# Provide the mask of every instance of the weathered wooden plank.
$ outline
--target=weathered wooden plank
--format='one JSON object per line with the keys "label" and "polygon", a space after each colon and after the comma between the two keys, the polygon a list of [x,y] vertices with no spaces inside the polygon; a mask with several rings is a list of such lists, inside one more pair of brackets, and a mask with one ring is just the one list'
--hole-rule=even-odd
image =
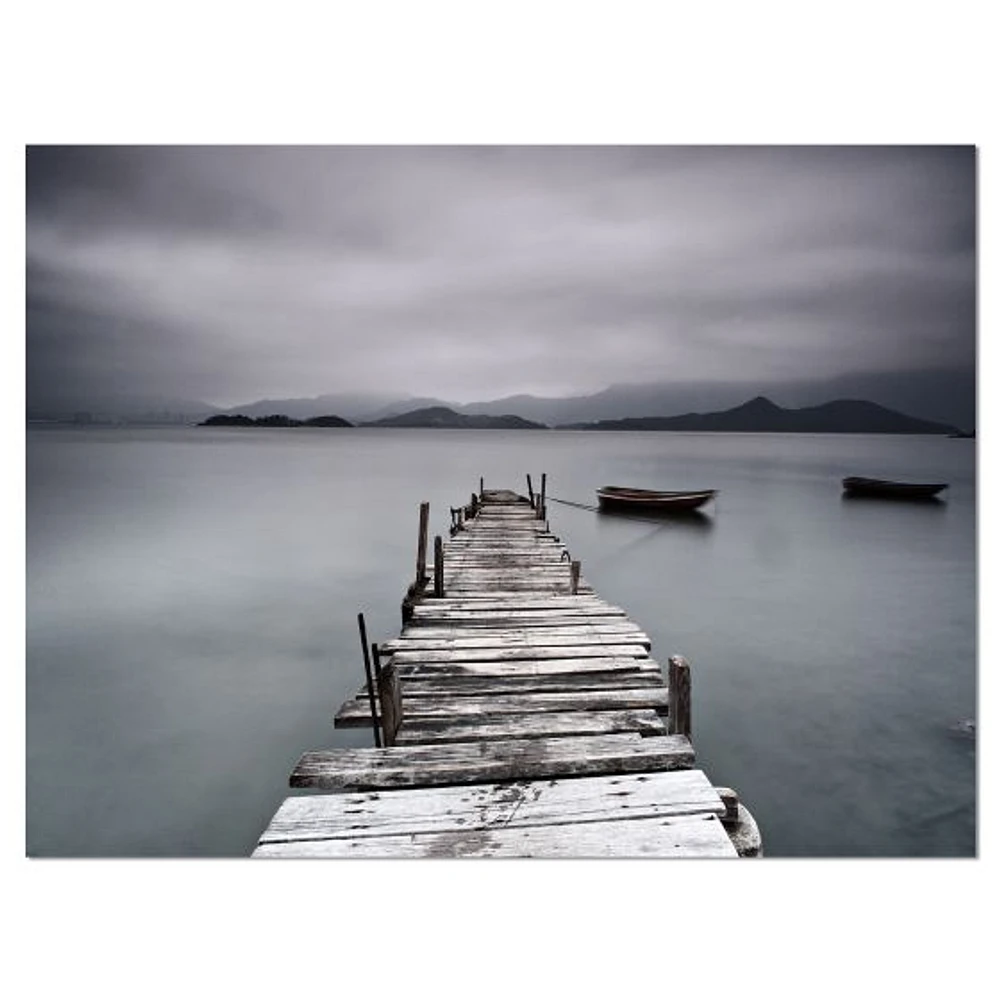
{"label": "weathered wooden plank", "polygon": [[698,816],[673,819],[623,820],[517,828],[503,828],[435,834],[419,834],[394,837],[369,837],[263,844],[253,853],[256,858],[566,858],[593,859],[686,858],[737,858],[736,850],[716,816]]}
{"label": "weathered wooden plank", "polygon": [[472,560],[464,562],[459,560],[445,563],[444,570],[446,577],[464,576],[470,579],[478,577],[488,578],[503,575],[523,575],[537,580],[569,578],[571,574],[567,563],[556,560],[543,561],[536,558],[528,560]]}
{"label": "weathered wooden plank", "polygon": [[558,823],[580,823],[621,819],[647,819],[711,814],[718,817],[723,806],[704,772],[695,769],[622,775],[603,775],[532,782],[516,782],[421,789],[399,789],[358,793],[319,794],[286,798],[260,838],[259,844],[467,831],[471,829],[520,828]]}
{"label": "weathered wooden plank", "polygon": [[[554,595],[571,594],[570,580],[551,579],[547,580],[522,578],[506,573],[494,579],[484,578],[473,579],[456,576],[444,581],[445,591],[456,596],[471,595],[479,596],[495,592],[519,593],[529,592]],[[588,584],[580,583],[576,593],[593,593],[592,587]]]}
{"label": "weathered wooden plank", "polygon": [[625,609],[592,595],[501,594],[493,593],[475,597],[470,596],[437,598],[426,596],[414,608],[415,617],[440,611],[525,610],[556,610],[569,609],[575,612],[592,611],[596,613],[603,611],[626,615]]}
{"label": "weathered wooden plank", "polygon": [[[488,593],[510,591],[537,590],[542,591],[554,585],[569,582],[569,571],[543,571],[539,569],[511,567],[468,569],[448,568],[446,582],[464,581],[469,589],[480,589]],[[482,584],[477,588],[468,586],[475,583]]]}
{"label": "weathered wooden plank", "polygon": [[533,623],[505,624],[509,619],[493,619],[501,623],[491,627],[476,625],[469,626],[458,620],[444,624],[410,623],[398,638],[385,642],[382,647],[389,647],[392,643],[400,640],[411,641],[437,640],[453,638],[457,641],[468,639],[510,638],[567,637],[574,635],[593,637],[601,636],[646,635],[635,624],[625,619],[606,621],[592,621],[587,618],[580,618],[568,624],[552,624],[552,616]]}
{"label": "weathered wooden plank", "polygon": [[[664,682],[662,674],[657,670],[641,671],[634,670],[627,672],[590,672],[546,674],[508,675],[497,677],[428,673],[411,680],[403,680],[400,692],[408,698],[439,697],[479,697],[555,691],[604,691],[663,688]],[[366,690],[362,688],[353,699],[367,706]]]}
{"label": "weathered wooden plank", "polygon": [[[509,584],[503,587],[489,587],[479,584],[457,588],[451,596],[457,599],[466,598],[470,600],[490,600],[501,601],[507,598],[527,597],[531,596],[542,597],[572,597],[569,591],[569,580],[564,586],[560,584],[544,585],[540,587],[533,587],[530,583],[520,586]],[[581,584],[579,590],[585,596],[592,596],[594,592],[593,587]]]}
{"label": "weathered wooden plank", "polygon": [[456,568],[446,569],[444,579],[445,586],[461,582],[467,585],[475,583],[491,586],[495,584],[502,589],[522,589],[537,590],[556,585],[571,585],[570,575],[566,569],[548,571],[544,571],[536,567],[525,567],[505,566],[494,568]]}
{"label": "weathered wooden plank", "polygon": [[472,636],[459,634],[448,638],[436,636],[425,637],[412,631],[396,639],[385,641],[379,648],[384,652],[392,653],[413,650],[503,649],[508,647],[602,645],[627,643],[640,645],[648,650],[652,644],[648,636],[636,629],[605,633],[577,629],[559,632],[547,629],[537,630],[536,634],[526,631],[495,631],[484,635]]}
{"label": "weathered wooden plank", "polygon": [[[409,721],[421,719],[473,719],[496,715],[556,711],[598,711],[646,708],[666,714],[668,709],[668,692],[665,687],[583,691],[546,691],[527,694],[428,698],[403,696],[403,719]],[[359,727],[370,724],[369,707],[356,698],[342,704],[335,717],[335,726],[339,728]]]}
{"label": "weathered wooden plank", "polygon": [[500,555],[559,555],[568,552],[563,544],[552,539],[542,538],[517,538],[506,532],[502,535],[492,539],[480,538],[459,541],[454,538],[445,548],[445,561],[461,556]]}
{"label": "weathered wooden plank", "polygon": [[396,664],[403,679],[454,676],[503,677],[558,675],[563,673],[608,672],[632,673],[637,672],[654,672],[660,676],[660,664],[653,658],[638,659],[631,657],[586,657],[582,658],[561,658],[533,660],[421,663],[409,664]]}
{"label": "weathered wooden plank", "polygon": [[491,717],[484,721],[425,720],[405,723],[397,734],[397,744],[486,741],[505,739],[578,736],[633,732],[646,736],[666,735],[666,723],[653,709],[627,710],[590,712],[562,712],[515,714]]}
{"label": "weathered wooden plank", "polygon": [[500,628],[522,629],[571,628],[577,625],[588,625],[596,628],[605,625],[616,625],[623,629],[639,627],[625,615],[611,614],[583,614],[561,613],[557,610],[537,615],[530,615],[499,611],[456,614],[421,615],[410,619],[408,626],[412,628],[435,628],[443,631],[453,628],[467,631]]}
{"label": "weathered wooden plank", "polygon": [[518,555],[505,557],[489,556],[463,557],[445,560],[444,569],[446,573],[463,572],[475,573],[494,572],[505,569],[541,575],[548,575],[561,572],[569,574],[568,564],[565,560],[554,557],[523,553]]}
{"label": "weathered wooden plank", "polygon": [[690,741],[681,736],[644,737],[632,733],[596,736],[530,739],[371,748],[310,751],[301,757],[290,776],[290,786],[326,789],[406,787],[534,779],[575,775],[679,769],[692,767],[694,756]]}
{"label": "weathered wooden plank", "polygon": [[550,619],[567,618],[573,624],[591,621],[595,624],[618,624],[624,622],[635,624],[623,610],[610,605],[594,605],[582,607],[533,607],[530,601],[523,605],[488,605],[468,607],[438,607],[425,603],[416,603],[410,624],[417,626],[424,624],[433,624],[438,621],[449,626],[462,624],[464,620],[481,621],[509,618],[527,623],[539,622],[543,624]]}
{"label": "weathered wooden plank", "polygon": [[540,558],[536,556],[523,556],[514,558],[482,558],[445,560],[444,571],[446,576],[458,574],[470,575],[492,575],[502,571],[523,573],[540,578],[556,576],[571,576],[566,562],[557,558]]}
{"label": "weathered wooden plank", "polygon": [[648,655],[646,647],[638,643],[606,643],[595,645],[511,645],[498,649],[465,648],[458,650],[442,650],[434,649],[404,650],[393,654],[393,660],[398,663],[468,662],[493,660],[497,661],[563,658],[584,658],[593,656],[642,658]]}
{"label": "weathered wooden plank", "polygon": [[[484,678],[474,677],[438,677],[430,676],[401,682],[403,695],[408,698],[454,696],[485,696],[553,691],[584,691],[648,689],[665,687],[660,671],[635,671],[630,673],[618,672],[590,672]],[[362,690],[355,699],[367,703]]]}

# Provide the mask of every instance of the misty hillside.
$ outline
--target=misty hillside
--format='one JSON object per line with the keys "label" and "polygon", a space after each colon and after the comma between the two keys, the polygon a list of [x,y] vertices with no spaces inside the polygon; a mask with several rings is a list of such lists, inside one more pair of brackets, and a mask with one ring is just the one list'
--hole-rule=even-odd
{"label": "misty hillside", "polygon": [[765,396],[787,407],[808,407],[823,404],[832,399],[864,399],[914,417],[971,429],[976,426],[976,372],[965,370],[926,370],[912,372],[847,374],[833,378],[750,384],[738,382],[680,380],[673,382],[615,384],[592,394],[563,397],[543,397],[525,394],[460,404],[432,397],[408,397],[356,394],[335,394],[292,400],[262,400],[226,410],[258,416],[278,412],[302,419],[333,411],[356,423],[367,423],[425,408],[444,407],[460,414],[502,416],[510,413],[549,426],[646,416],[667,416],[695,412],[721,411],[738,405],[755,395]]}
{"label": "misty hillside", "polygon": [[788,407],[807,407],[821,405],[832,399],[862,399],[922,419],[969,428],[976,427],[976,371],[964,370],[929,370],[908,372],[847,374],[833,378],[754,383],[685,380],[674,382],[616,384],[593,394],[562,398],[549,398],[521,395],[461,406],[462,412],[489,413],[514,412],[552,426],[632,417],[669,416],[693,412],[720,411],[737,406],[752,396],[764,396]]}
{"label": "misty hillside", "polygon": [[545,426],[512,414],[506,414],[495,416],[461,414],[447,407],[435,406],[415,410],[362,424],[371,427],[444,428],[482,429],[540,429]]}
{"label": "misty hillside", "polygon": [[729,410],[705,413],[688,413],[670,417],[646,417],[568,425],[575,429],[598,430],[641,430],[776,433],[873,433],[896,434],[950,434],[957,430],[953,426],[914,418],[867,401],[857,400],[838,400],[812,407],[785,410],[766,398],[759,396]]}
{"label": "misty hillside", "polygon": [[889,409],[918,418],[971,430],[976,428],[976,375],[974,370],[928,370],[909,372],[843,375],[835,378],[767,384],[695,381],[612,385],[596,393],[560,398],[523,394],[459,405],[433,397],[403,397],[383,392],[332,393],[311,397],[258,399],[225,409],[193,400],[122,394],[94,399],[67,388],[52,396],[28,395],[28,419],[73,420],[81,413],[100,419],[160,422],[196,422],[216,413],[257,417],[280,413],[301,421],[333,412],[356,424],[368,423],[422,409],[441,406],[457,414],[495,416],[516,414],[528,421],[553,426],[618,419],[675,416],[679,414],[718,412],[737,406],[752,396],[764,396],[786,407],[810,408],[834,399],[865,399]]}

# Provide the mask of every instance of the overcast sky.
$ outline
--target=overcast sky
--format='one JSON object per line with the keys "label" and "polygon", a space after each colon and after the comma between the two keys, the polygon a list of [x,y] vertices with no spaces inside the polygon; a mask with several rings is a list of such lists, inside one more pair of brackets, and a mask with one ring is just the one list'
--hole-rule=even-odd
{"label": "overcast sky", "polygon": [[257,399],[362,390],[441,397],[462,403],[520,392],[557,396],[597,390],[613,382],[780,379],[975,364],[975,153],[972,147],[661,147],[262,147],[29,148],[27,156],[27,365],[29,405],[73,387],[96,398],[117,392],[183,397],[227,407]]}

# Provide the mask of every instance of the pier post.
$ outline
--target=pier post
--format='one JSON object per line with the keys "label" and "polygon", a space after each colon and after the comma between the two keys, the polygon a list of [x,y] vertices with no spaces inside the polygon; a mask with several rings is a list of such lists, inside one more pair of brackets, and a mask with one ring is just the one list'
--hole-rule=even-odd
{"label": "pier post", "polygon": [[571,594],[576,595],[578,591],[579,580],[581,568],[581,563],[579,560],[575,560],[570,563]]}
{"label": "pier post", "polygon": [[531,474],[526,474],[528,492],[529,502],[534,510],[535,504],[535,497],[532,486]]}
{"label": "pier post", "polygon": [[393,746],[402,718],[401,687],[396,666],[390,662],[384,669],[380,665],[380,656],[377,645],[373,643],[371,652],[378,667],[378,686],[382,725],[383,746]]}
{"label": "pier post", "polygon": [[371,664],[369,658],[368,643],[364,613],[358,613],[358,620],[366,677],[367,690],[373,726],[375,746],[381,747],[381,743],[378,713],[376,706]]}
{"label": "pier post", "polygon": [[543,521],[546,516],[546,506],[545,502],[546,496],[546,473],[542,473],[540,491],[536,508],[538,518]]}
{"label": "pier post", "polygon": [[427,583],[426,562],[429,510],[429,502],[421,502],[419,510],[419,522],[415,585],[418,590]]}
{"label": "pier post", "polygon": [[441,536],[435,536],[434,547],[434,596],[439,598],[444,596],[443,552],[443,544]]}
{"label": "pier post", "polygon": [[726,826],[733,825],[739,822],[739,799],[737,794],[732,788],[716,786],[715,790],[719,795],[727,809],[722,821]]}
{"label": "pier post", "polygon": [[484,480],[481,475],[479,485],[479,498],[482,499],[484,491]]}
{"label": "pier post", "polygon": [[670,734],[680,734],[691,738],[692,729],[691,708],[691,681],[690,666],[683,656],[670,656],[668,663],[668,730]]}

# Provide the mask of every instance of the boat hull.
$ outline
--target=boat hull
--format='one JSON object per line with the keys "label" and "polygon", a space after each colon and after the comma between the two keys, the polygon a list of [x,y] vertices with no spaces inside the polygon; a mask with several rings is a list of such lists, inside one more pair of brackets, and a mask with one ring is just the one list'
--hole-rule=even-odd
{"label": "boat hull", "polygon": [[935,497],[949,485],[945,483],[904,483],[871,479],[863,477],[847,477],[842,482],[844,493],[850,496],[856,496],[907,499],[930,499]]}
{"label": "boat hull", "polygon": [[662,514],[694,512],[716,496],[716,490],[670,492],[634,489],[618,487],[603,487],[597,491],[599,510],[608,512]]}

